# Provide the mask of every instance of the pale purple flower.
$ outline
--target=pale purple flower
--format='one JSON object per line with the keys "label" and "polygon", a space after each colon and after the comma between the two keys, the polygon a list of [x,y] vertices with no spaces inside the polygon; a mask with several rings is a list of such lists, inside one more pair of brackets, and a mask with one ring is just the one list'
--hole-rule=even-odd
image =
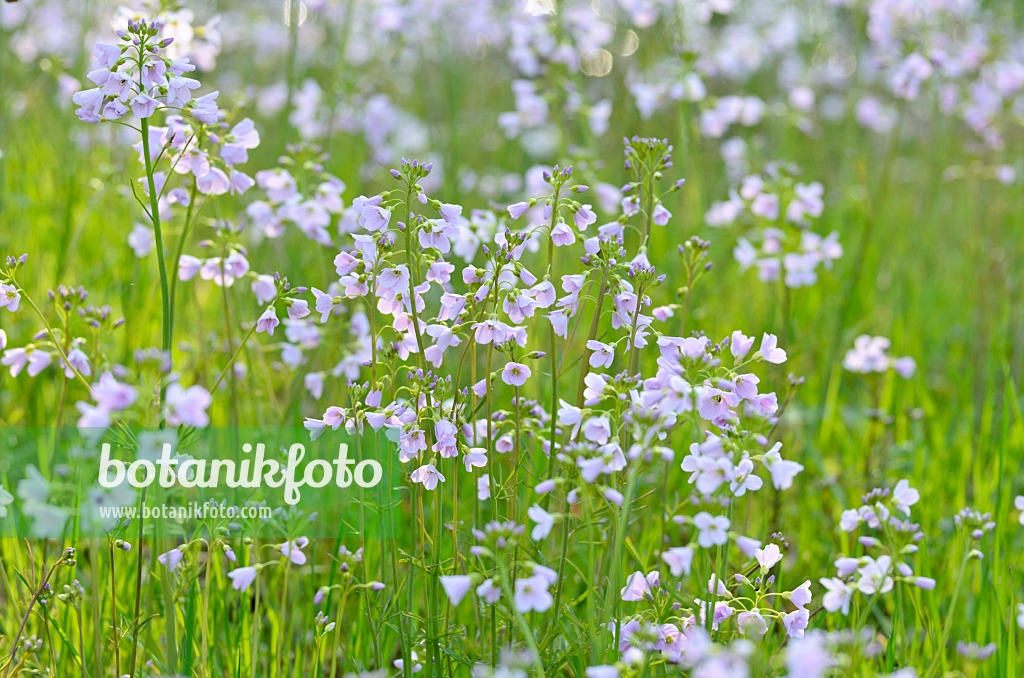
{"label": "pale purple flower", "polygon": [[768,544],[762,548],[757,549],[755,553],[755,558],[759,565],[762,575],[766,574],[777,563],[782,560],[783,556],[779,547],[775,544]]}
{"label": "pale purple flower", "polygon": [[535,541],[542,541],[548,537],[554,525],[555,521],[554,517],[537,504],[533,504],[527,511],[528,517],[536,524],[531,531],[531,538]]}
{"label": "pale purple flower", "polygon": [[232,581],[232,588],[238,591],[245,591],[255,580],[258,573],[255,567],[248,566],[234,569],[227,574]]}
{"label": "pale purple flower", "polygon": [[698,539],[698,544],[703,548],[710,548],[715,545],[720,545],[725,544],[728,539],[727,531],[731,524],[729,519],[724,516],[711,516],[708,512],[702,511],[695,515],[693,521],[695,527],[699,530]]}
{"label": "pale purple flower", "polygon": [[200,270],[203,264],[203,261],[191,255],[183,254],[180,258],[178,271],[179,279],[183,281],[187,281],[193,278]]}
{"label": "pale purple flower", "polygon": [[920,500],[920,495],[917,490],[909,486],[909,482],[905,479],[901,479],[896,485],[892,493],[893,505],[908,516],[911,514],[910,507],[915,504]]}
{"label": "pale purple flower", "polygon": [[590,204],[581,205],[581,208],[573,213],[573,221],[577,229],[584,230],[591,224],[595,223],[597,219],[596,213],[594,213]]}
{"label": "pale purple flower", "polygon": [[732,471],[732,476],[730,484],[730,489],[736,497],[743,496],[748,490],[753,491],[757,491],[763,486],[763,482],[761,478],[753,473],[754,469],[754,465],[749,458],[744,457]]}
{"label": "pale purple flower", "polygon": [[615,358],[614,346],[595,340],[588,340],[586,345],[592,352],[589,359],[590,366],[594,368],[610,368]]}
{"label": "pale purple flower", "polygon": [[489,578],[476,588],[475,592],[477,596],[483,599],[488,603],[494,605],[500,598],[502,593],[500,588],[496,586],[493,580]]}
{"label": "pale purple flower", "polygon": [[0,307],[5,308],[9,311],[14,312],[18,309],[21,297],[19,291],[12,285],[0,283]]}
{"label": "pale purple flower", "polygon": [[52,363],[53,356],[48,352],[37,348],[31,351],[28,356],[28,366],[26,371],[29,376],[33,377],[38,375]]}
{"label": "pale purple flower", "polygon": [[819,579],[819,583],[828,590],[822,598],[822,604],[828,612],[835,612],[841,610],[843,615],[848,615],[853,589],[841,579],[832,577],[834,578],[823,578]]}
{"label": "pale purple flower", "polygon": [[413,482],[422,484],[427,490],[434,490],[439,482],[445,482],[445,478],[436,468],[433,464],[428,464],[419,467],[412,472],[410,478]]}
{"label": "pale purple flower", "polygon": [[195,99],[191,103],[191,112],[194,118],[202,123],[210,125],[215,124],[218,119],[218,112],[216,99],[220,92],[216,91]]}
{"label": "pale purple flower", "polygon": [[181,562],[184,556],[183,552],[178,548],[174,548],[167,552],[159,555],[158,554],[157,559],[159,563],[166,567],[169,572],[173,572]]}
{"label": "pale purple flower", "polygon": [[514,362],[508,362],[505,366],[502,372],[502,379],[506,384],[519,387],[524,385],[531,375],[531,370],[527,365]]}
{"label": "pale purple flower", "polygon": [[777,336],[765,333],[763,336],[758,354],[762,359],[774,364],[780,364],[786,361],[787,355],[783,349],[777,347]]}
{"label": "pale purple flower", "polygon": [[462,206],[444,203],[440,205],[439,212],[442,218],[447,224],[458,224],[458,219],[461,215],[463,210]]}
{"label": "pale purple flower", "polygon": [[810,591],[811,581],[807,580],[797,588],[790,593],[790,601],[796,606],[801,609],[809,605],[812,599],[812,595]]}
{"label": "pale purple flower", "polygon": [[203,387],[196,384],[185,390],[179,383],[175,382],[168,386],[165,396],[165,416],[169,425],[176,426],[184,424],[196,427],[204,427],[209,425],[209,417],[206,411],[213,402],[210,393]]}
{"label": "pale purple flower", "polygon": [[741,633],[745,636],[750,635],[757,637],[765,635],[767,631],[767,623],[757,608],[751,610],[742,612],[737,617],[737,624]]}
{"label": "pale purple flower", "polygon": [[231,188],[231,182],[228,176],[220,169],[214,167],[204,174],[197,178],[196,185],[198,191],[203,194],[216,196],[228,193]]}
{"label": "pale purple flower", "polygon": [[128,236],[127,242],[132,249],[136,257],[141,258],[145,258],[155,248],[155,236],[152,228],[139,223],[135,223]]}
{"label": "pale purple flower", "polygon": [[148,118],[152,116],[159,104],[157,100],[151,97],[147,94],[143,92],[134,97],[131,102],[131,108],[134,115],[141,119]]}
{"label": "pale purple flower", "polygon": [[108,411],[117,411],[126,409],[134,403],[137,397],[137,392],[133,387],[118,382],[110,372],[104,372],[97,382],[93,384],[92,395],[98,406]]}
{"label": "pale purple flower", "polygon": [[472,577],[464,575],[451,575],[449,576],[441,576],[440,581],[449,600],[453,606],[458,606],[472,587]]}
{"label": "pale purple flower", "polygon": [[785,490],[791,488],[794,477],[804,469],[803,465],[795,462],[782,459],[779,451],[782,446],[782,442],[776,442],[770,450],[764,455],[763,462],[770,473],[773,485],[777,490]]}
{"label": "pale purple flower", "polygon": [[519,219],[524,213],[530,209],[530,204],[527,202],[520,202],[508,206],[507,210],[513,220]]}
{"label": "pale purple flower", "polygon": [[805,609],[799,609],[783,615],[783,622],[789,636],[793,638],[802,638],[808,625],[809,617],[809,612]]}
{"label": "pale purple flower", "polygon": [[689,547],[672,547],[661,554],[662,558],[669,567],[672,576],[677,577],[690,574],[694,553],[693,549]]}
{"label": "pale purple flower", "polygon": [[528,578],[521,578],[516,581],[514,598],[517,609],[524,614],[531,611],[544,612],[548,610],[553,603],[553,598],[548,591],[549,581],[543,575],[535,575]]}
{"label": "pale purple flower", "polygon": [[660,574],[656,571],[652,571],[645,576],[642,571],[636,571],[627,578],[626,586],[623,587],[620,592],[621,600],[629,602],[640,601],[652,597],[652,590],[659,587],[660,583]]}
{"label": "pale purple flower", "polygon": [[271,305],[265,310],[256,323],[256,333],[265,332],[273,336],[275,329],[280,323],[277,316],[275,307]]}
{"label": "pale purple flower", "polygon": [[91,376],[91,369],[88,357],[81,349],[76,346],[67,352],[67,362],[62,358],[59,359],[59,363],[64,370],[66,377],[70,379],[75,377],[75,371],[84,376]]}
{"label": "pale purple flower", "polygon": [[301,551],[309,542],[308,538],[304,537],[300,537],[294,540],[290,540],[278,545],[278,549],[282,555],[292,563],[299,566],[304,565],[307,561],[307,556]]}

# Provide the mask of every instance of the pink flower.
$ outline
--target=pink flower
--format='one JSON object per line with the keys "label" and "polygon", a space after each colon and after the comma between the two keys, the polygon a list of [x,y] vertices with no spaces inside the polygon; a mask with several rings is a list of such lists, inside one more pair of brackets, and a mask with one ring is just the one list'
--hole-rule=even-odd
{"label": "pink flower", "polygon": [[502,379],[506,384],[518,387],[523,386],[531,375],[531,371],[529,367],[524,364],[513,362],[508,362],[505,366],[502,372]]}

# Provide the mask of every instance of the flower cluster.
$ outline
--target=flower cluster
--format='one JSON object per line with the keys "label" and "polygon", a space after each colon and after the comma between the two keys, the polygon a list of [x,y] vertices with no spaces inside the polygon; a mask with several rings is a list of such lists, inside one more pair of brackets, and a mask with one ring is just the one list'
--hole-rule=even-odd
{"label": "flower cluster", "polygon": [[844,252],[835,232],[823,237],[810,229],[813,220],[821,216],[824,206],[822,185],[818,182],[804,183],[797,180],[800,170],[786,163],[774,163],[767,166],[762,174],[752,174],[745,177],[737,188],[730,189],[730,199],[713,203],[704,217],[709,226],[726,227],[738,221],[753,228],[745,235],[740,237],[732,253],[743,271],[755,267],[762,282],[773,282],[782,277],[786,286],[792,288],[809,286],[817,283],[819,266],[829,271],[833,261],[841,257]]}
{"label": "flower cluster", "polygon": [[893,370],[903,378],[908,379],[912,377],[916,369],[916,361],[910,356],[894,358],[889,355],[890,342],[887,338],[879,336],[861,335],[854,340],[854,347],[845,354],[843,361],[843,368],[852,372],[865,374],[870,373],[883,373]]}
{"label": "flower cluster", "polygon": [[217,123],[216,92],[194,99],[192,91],[200,87],[200,82],[186,75],[196,68],[185,57],[173,59],[162,56],[159,52],[173,43],[173,38],[157,39],[162,29],[157,21],[129,20],[126,30],[118,30],[119,44],[97,43],[92,52],[95,62],[87,78],[97,87],[76,92],[72,99],[79,107],[75,114],[84,122],[120,121],[130,110],[137,119],[148,119],[160,108],[179,110],[185,115],[205,124]]}

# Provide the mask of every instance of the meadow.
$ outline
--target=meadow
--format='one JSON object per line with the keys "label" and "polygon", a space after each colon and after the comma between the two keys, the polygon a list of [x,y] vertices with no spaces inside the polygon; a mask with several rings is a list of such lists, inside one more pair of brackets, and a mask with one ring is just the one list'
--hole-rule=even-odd
{"label": "meadow", "polygon": [[[300,0],[6,1],[0,12],[0,676],[121,677],[471,676],[475,678],[1014,677],[1024,675],[1024,291],[1024,134],[1024,28],[1017,3],[974,0]],[[282,474],[300,475],[316,458],[328,466],[341,445],[382,468],[376,490],[350,479],[287,501],[280,490],[188,486],[222,450],[240,462],[241,442],[260,438]],[[165,443],[185,479],[182,487],[103,484],[103,443],[125,460],[155,464]],[[255,509],[251,516],[152,518],[129,513],[149,504]]]}

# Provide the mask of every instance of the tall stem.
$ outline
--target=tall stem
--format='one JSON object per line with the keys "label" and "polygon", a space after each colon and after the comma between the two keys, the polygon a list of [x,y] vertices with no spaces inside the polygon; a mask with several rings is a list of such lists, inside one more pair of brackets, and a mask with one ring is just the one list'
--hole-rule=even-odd
{"label": "tall stem", "polygon": [[115,673],[119,676],[121,675],[120,668],[119,645],[116,602],[117,598],[115,584],[115,565],[113,549],[114,549],[112,541],[109,546],[111,569],[111,578],[110,582],[111,590],[111,606],[112,622],[114,642],[115,668]]}
{"label": "tall stem", "polygon": [[159,212],[158,197],[155,184],[153,163],[150,150],[149,129],[149,119],[144,117],[141,121],[141,131],[146,174],[150,203],[150,217],[153,224],[161,284],[162,312],[162,351],[167,352],[171,350],[170,296],[168,280]]}
{"label": "tall stem", "polygon": [[[597,299],[594,316],[592,321],[587,343],[592,340],[596,339],[601,316],[602,307],[606,293],[606,286],[608,274],[607,268],[603,272]],[[589,348],[585,348],[582,356],[577,397],[577,407],[583,406],[585,387],[585,378],[587,375],[589,367],[589,357],[592,352]]]}
{"label": "tall stem", "polygon": [[185,222],[181,236],[179,240],[173,261],[172,270],[172,277],[169,282],[170,286],[169,306],[170,316],[170,328],[169,333],[173,337],[174,314],[178,277],[177,273],[185,244],[191,229],[195,213],[194,209],[197,195],[197,182],[193,180],[190,192],[189,204],[187,208]]}

